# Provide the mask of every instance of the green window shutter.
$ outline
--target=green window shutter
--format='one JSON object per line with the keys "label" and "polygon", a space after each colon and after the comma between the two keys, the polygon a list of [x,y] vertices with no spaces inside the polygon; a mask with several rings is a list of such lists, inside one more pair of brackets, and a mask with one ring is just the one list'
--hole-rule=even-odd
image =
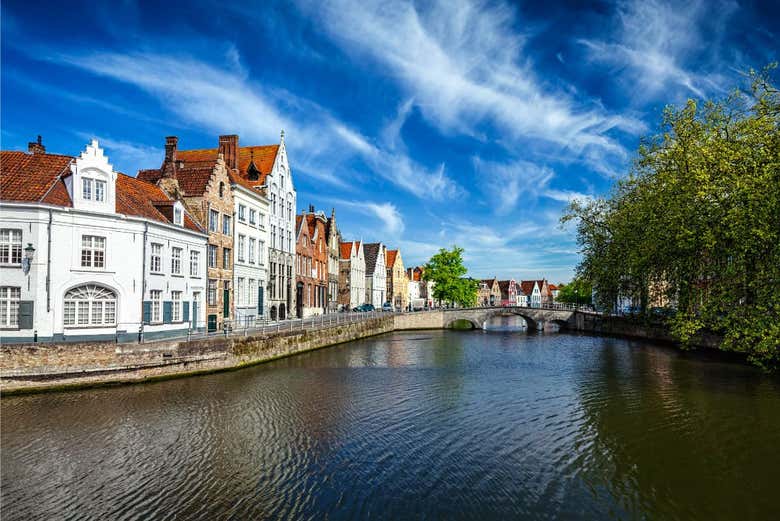
{"label": "green window shutter", "polygon": [[183,306],[182,313],[182,318],[184,322],[189,322],[190,318],[189,317],[189,302],[183,302],[182,305]]}
{"label": "green window shutter", "polygon": [[26,329],[33,329],[33,321],[34,305],[34,301],[19,301],[19,328],[23,330]]}
{"label": "green window shutter", "polygon": [[263,315],[264,303],[264,289],[262,286],[258,286],[258,307],[257,309],[258,315],[262,316]]}
{"label": "green window shutter", "polygon": [[163,301],[163,324],[170,324],[172,321],[172,301]]}
{"label": "green window shutter", "polygon": [[152,304],[151,301],[143,301],[143,323],[146,324],[150,324],[151,322],[151,308]]}

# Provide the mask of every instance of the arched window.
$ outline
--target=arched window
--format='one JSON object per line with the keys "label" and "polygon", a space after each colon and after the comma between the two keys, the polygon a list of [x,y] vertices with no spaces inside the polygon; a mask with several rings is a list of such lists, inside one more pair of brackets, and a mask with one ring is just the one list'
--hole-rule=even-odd
{"label": "arched window", "polygon": [[113,291],[98,285],[90,284],[74,288],[67,292],[64,299],[64,325],[85,327],[98,326],[116,326],[116,295]]}

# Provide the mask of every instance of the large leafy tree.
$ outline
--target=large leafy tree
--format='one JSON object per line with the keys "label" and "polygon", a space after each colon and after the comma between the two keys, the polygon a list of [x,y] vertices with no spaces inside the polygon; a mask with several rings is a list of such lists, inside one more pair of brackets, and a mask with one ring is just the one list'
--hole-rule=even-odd
{"label": "large leafy tree", "polygon": [[568,284],[558,284],[559,292],[556,300],[559,302],[584,305],[591,304],[592,296],[592,287],[591,283],[581,277],[577,277]]}
{"label": "large leafy tree", "polygon": [[753,75],[750,93],[736,91],[725,100],[700,103],[690,100],[683,108],[666,108],[661,133],[642,142],[630,175],[618,182],[609,197],[571,204],[562,221],[575,220],[584,258],[578,268],[579,276],[593,283],[601,306],[610,307],[619,295],[634,297],[644,309],[659,293],[678,310],[670,325],[684,346],[698,333],[711,330],[723,336],[722,348],[746,353],[751,361],[766,367],[780,367],[780,94],[770,81],[769,69]]}
{"label": "large leafy tree", "polygon": [[434,282],[433,291],[433,297],[440,302],[456,303],[467,308],[476,304],[478,291],[478,284],[475,280],[465,277],[467,270],[464,265],[462,254],[464,250],[454,245],[453,250],[441,249],[424,265],[423,280]]}

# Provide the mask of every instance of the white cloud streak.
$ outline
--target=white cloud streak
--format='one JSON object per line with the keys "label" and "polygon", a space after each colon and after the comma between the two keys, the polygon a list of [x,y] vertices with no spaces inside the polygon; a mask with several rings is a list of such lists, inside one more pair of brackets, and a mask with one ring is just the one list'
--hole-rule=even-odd
{"label": "white cloud streak", "polygon": [[457,194],[457,185],[444,174],[443,166],[431,171],[404,154],[378,146],[357,131],[350,128],[317,104],[290,95],[265,90],[248,80],[234,49],[226,68],[188,57],[139,52],[122,54],[106,52],[75,56],[64,56],[59,59],[69,64],[140,88],[156,97],[169,110],[188,123],[214,133],[238,133],[244,142],[276,142],[281,128],[287,130],[288,146],[294,155],[296,166],[309,176],[345,188],[351,186],[344,178],[345,169],[336,167],[356,158],[368,165],[373,173],[416,196],[442,199]]}
{"label": "white cloud streak", "polygon": [[479,137],[479,127],[485,123],[493,124],[500,132],[503,141],[514,144],[521,140],[532,141],[587,161],[596,149],[601,160],[623,161],[626,156],[622,146],[607,134],[614,129],[634,132],[645,127],[634,119],[607,113],[595,103],[579,104],[564,92],[556,92],[536,77],[527,56],[523,55],[524,38],[518,33],[515,9],[505,3],[491,4],[469,0],[446,0],[419,7],[406,0],[338,0],[324,4],[307,0],[300,0],[299,4],[305,12],[322,20],[327,34],[348,52],[358,57],[370,57],[404,88],[427,120],[445,133],[459,133]]}

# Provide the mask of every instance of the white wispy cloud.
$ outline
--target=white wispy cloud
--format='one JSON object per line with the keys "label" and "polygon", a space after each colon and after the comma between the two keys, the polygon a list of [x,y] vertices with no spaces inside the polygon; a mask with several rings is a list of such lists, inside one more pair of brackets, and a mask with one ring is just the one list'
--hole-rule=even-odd
{"label": "white wispy cloud", "polygon": [[[405,226],[403,218],[397,206],[390,202],[358,201],[353,201],[337,198],[327,198],[327,203],[337,206],[341,209],[347,209],[352,211],[375,219],[380,222],[382,226],[378,234],[374,233],[367,239],[372,240],[381,240],[385,242],[390,239],[394,240],[398,240],[404,232]],[[384,237],[384,239],[378,239],[379,236]]]}
{"label": "white wispy cloud", "polygon": [[737,8],[737,4],[729,0],[715,2],[700,0],[682,3],[659,0],[630,0],[617,3],[613,19],[614,29],[612,36],[606,39],[581,39],[580,43],[584,45],[591,60],[610,65],[632,85],[631,96],[643,100],[660,93],[668,98],[670,87],[681,88],[685,94],[705,97],[707,91],[720,90],[720,75],[716,73],[700,73],[685,66],[691,61],[709,63],[704,57],[717,55],[717,43],[715,38],[705,38],[702,34],[702,25],[718,25],[727,19]]}
{"label": "white wispy cloud", "polygon": [[382,66],[386,73],[403,87],[427,120],[445,133],[459,133],[481,137],[480,126],[488,122],[497,127],[505,142],[512,143],[524,140],[567,151],[570,156],[586,158],[589,149],[601,149],[601,159],[624,160],[623,146],[608,134],[613,128],[633,132],[644,126],[632,118],[611,114],[590,100],[579,102],[566,93],[550,87],[537,77],[528,56],[523,53],[524,41],[514,7],[500,2],[495,4],[471,0],[445,0],[418,5],[406,0],[337,0],[323,4],[308,0],[298,0],[304,11],[324,22],[325,32],[348,52],[358,57],[367,56]]}
{"label": "white wispy cloud", "polygon": [[136,86],[158,98],[166,108],[186,122],[213,133],[238,133],[244,142],[276,142],[280,129],[287,129],[288,146],[295,155],[297,168],[307,175],[346,189],[351,186],[345,175],[350,169],[336,168],[356,158],[369,166],[372,173],[419,197],[441,199],[457,194],[457,185],[445,175],[443,165],[430,171],[399,150],[390,150],[378,145],[313,102],[295,97],[290,94],[263,88],[250,80],[241,66],[237,51],[232,48],[228,53],[227,67],[186,56],[140,52],[120,53],[106,52],[61,56],[60,61],[118,81]]}

